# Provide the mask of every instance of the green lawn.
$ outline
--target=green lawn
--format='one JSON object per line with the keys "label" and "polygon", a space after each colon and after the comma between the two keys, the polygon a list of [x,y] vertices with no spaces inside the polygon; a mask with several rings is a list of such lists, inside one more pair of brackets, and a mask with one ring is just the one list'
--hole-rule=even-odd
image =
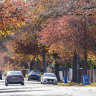
{"label": "green lawn", "polygon": [[[57,83],[59,86],[84,86],[83,83],[77,84],[79,83],[69,82],[65,84],[63,81],[61,81]],[[93,87],[91,86],[96,87],[96,83],[94,84],[85,85],[85,87]]]}

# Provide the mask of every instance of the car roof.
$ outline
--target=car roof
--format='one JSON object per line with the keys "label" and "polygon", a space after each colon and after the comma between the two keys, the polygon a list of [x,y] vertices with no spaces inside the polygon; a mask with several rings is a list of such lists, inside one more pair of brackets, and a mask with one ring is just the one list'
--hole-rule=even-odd
{"label": "car roof", "polygon": [[36,72],[40,70],[30,70],[32,71],[36,71]]}
{"label": "car roof", "polygon": [[41,72],[38,70],[32,70],[29,72]]}
{"label": "car roof", "polygon": [[20,71],[7,71],[10,72],[22,72]]}

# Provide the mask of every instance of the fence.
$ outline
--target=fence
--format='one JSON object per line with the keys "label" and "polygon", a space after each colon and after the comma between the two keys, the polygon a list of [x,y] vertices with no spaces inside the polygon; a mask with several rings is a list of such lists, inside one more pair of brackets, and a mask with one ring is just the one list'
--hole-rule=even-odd
{"label": "fence", "polygon": [[[72,81],[73,73],[73,69],[69,68],[69,70],[59,70],[59,74],[60,80],[62,80],[63,82],[65,76],[66,78],[67,76],[68,81],[72,82],[70,81]],[[96,69],[91,69],[93,70],[87,70],[87,75],[89,75],[89,83],[95,83],[96,81]],[[83,77],[84,73],[83,75],[83,70],[84,69],[80,68],[80,75],[79,73],[80,77],[80,81],[82,84],[83,80]]]}
{"label": "fence", "polygon": [[68,69],[70,70],[59,70],[59,76],[61,81],[65,80],[64,79],[64,77],[68,77],[66,78],[70,81],[72,81],[72,77],[73,73],[71,68]]}

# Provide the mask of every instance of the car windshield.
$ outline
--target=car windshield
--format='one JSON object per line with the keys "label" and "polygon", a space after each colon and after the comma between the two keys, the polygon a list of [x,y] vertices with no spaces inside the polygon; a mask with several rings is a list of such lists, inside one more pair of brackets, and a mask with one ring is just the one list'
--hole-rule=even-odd
{"label": "car windshield", "polygon": [[14,74],[21,75],[22,74],[21,71],[10,71],[6,74],[11,75],[16,75]]}
{"label": "car windshield", "polygon": [[51,77],[55,77],[55,75],[53,74],[44,74],[44,76]]}

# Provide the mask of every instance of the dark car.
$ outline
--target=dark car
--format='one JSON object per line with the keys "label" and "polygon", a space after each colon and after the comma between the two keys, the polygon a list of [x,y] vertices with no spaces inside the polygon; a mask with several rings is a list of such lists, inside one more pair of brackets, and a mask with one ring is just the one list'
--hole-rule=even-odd
{"label": "dark car", "polygon": [[30,71],[28,75],[28,81],[31,80],[40,80],[40,72],[38,71]]}
{"label": "dark car", "polygon": [[2,72],[0,70],[0,80],[2,80]]}
{"label": "dark car", "polygon": [[8,84],[19,84],[24,85],[24,78],[21,72],[22,71],[8,71],[6,75],[5,81],[5,85],[8,86]]}

